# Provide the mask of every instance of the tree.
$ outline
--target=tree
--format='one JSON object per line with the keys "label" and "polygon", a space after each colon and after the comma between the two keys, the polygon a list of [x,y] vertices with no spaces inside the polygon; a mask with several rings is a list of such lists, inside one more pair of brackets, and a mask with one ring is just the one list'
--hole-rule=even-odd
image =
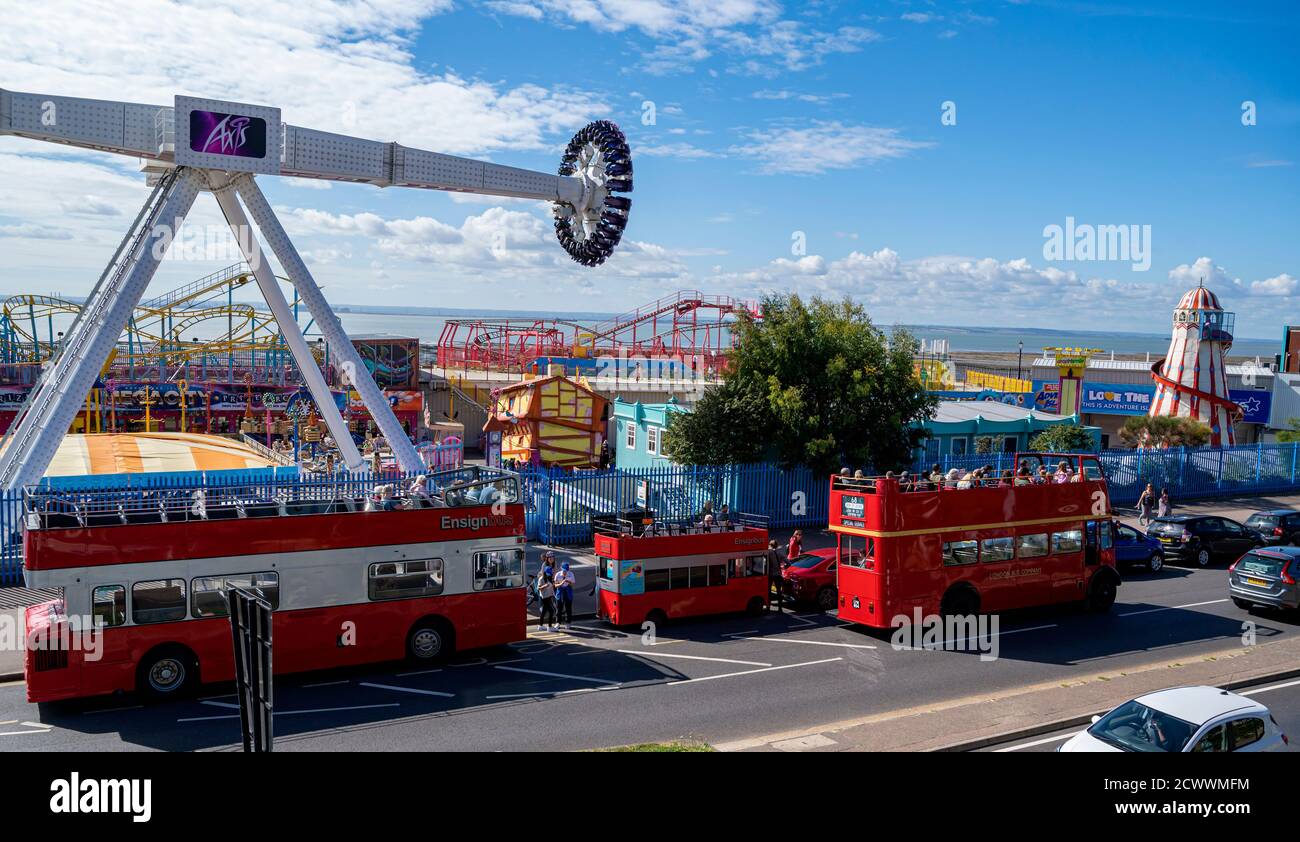
{"label": "tree", "polygon": [[1193,418],[1182,416],[1175,417],[1163,416],[1135,416],[1127,420],[1120,431],[1120,437],[1125,444],[1131,447],[1197,447],[1206,444],[1210,440],[1211,431],[1207,425]]}
{"label": "tree", "polygon": [[1061,452],[1093,451],[1096,447],[1096,442],[1091,433],[1083,426],[1072,424],[1057,424],[1034,436],[1029,443],[1029,449],[1034,451]]}
{"label": "tree", "polygon": [[977,436],[974,441],[974,452],[979,455],[992,454],[998,452],[1000,442],[998,438],[993,436]]}
{"label": "tree", "polygon": [[1277,440],[1282,443],[1289,443],[1300,442],[1300,418],[1290,418],[1287,423],[1291,429],[1278,431]]}
{"label": "tree", "polygon": [[676,461],[706,464],[753,461],[773,455],[784,466],[803,464],[823,473],[848,465],[886,469],[906,466],[926,432],[913,424],[931,417],[937,400],[926,392],[914,374],[913,359],[918,342],[902,329],[888,335],[873,325],[863,308],[846,299],[838,303],[816,298],[806,304],[795,294],[764,299],[761,320],[742,312],[734,328],[737,343],[730,358],[724,384],[705,390],[692,416],[674,416],[668,427]]}

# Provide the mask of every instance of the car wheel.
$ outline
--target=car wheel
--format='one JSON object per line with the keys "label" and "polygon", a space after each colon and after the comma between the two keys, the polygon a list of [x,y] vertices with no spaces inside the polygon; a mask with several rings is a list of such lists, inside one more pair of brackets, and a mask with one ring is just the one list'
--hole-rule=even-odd
{"label": "car wheel", "polygon": [[1207,548],[1201,547],[1195,551],[1195,559],[1198,566],[1204,568],[1209,566],[1212,559],[1210,551]]}
{"label": "car wheel", "polygon": [[138,670],[137,681],[139,689],[148,696],[155,699],[181,698],[190,690],[196,681],[198,672],[196,659],[187,649],[178,646],[163,648],[149,654],[141,662]]}
{"label": "car wheel", "polygon": [[1157,573],[1161,571],[1163,567],[1163,557],[1161,553],[1157,552],[1153,552],[1147,561],[1147,568],[1152,573]]}
{"label": "car wheel", "polygon": [[822,588],[817,594],[816,601],[818,608],[823,611],[829,611],[836,608],[837,598],[837,592],[835,588],[827,586]]}

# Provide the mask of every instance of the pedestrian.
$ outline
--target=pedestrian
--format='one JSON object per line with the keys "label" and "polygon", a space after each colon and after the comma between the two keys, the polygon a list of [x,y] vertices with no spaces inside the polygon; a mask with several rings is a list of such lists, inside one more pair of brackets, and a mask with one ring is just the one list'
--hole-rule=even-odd
{"label": "pedestrian", "polygon": [[1140,496],[1138,503],[1139,512],[1140,512],[1138,520],[1140,525],[1146,526],[1150,524],[1152,517],[1152,511],[1156,502],[1156,496],[1152,484],[1148,483]]}
{"label": "pedestrian", "polygon": [[802,552],[802,530],[796,529],[792,534],[787,546],[786,564],[789,564],[798,559]]}
{"label": "pedestrian", "polygon": [[783,613],[782,603],[784,578],[782,574],[782,567],[776,540],[770,540],[767,555],[767,575],[769,587],[768,611],[774,610],[778,613]]}
{"label": "pedestrian", "polygon": [[[576,577],[570,569],[570,563],[566,561],[561,564],[560,569],[555,578],[556,588],[557,620],[557,629],[561,624],[565,628],[571,628],[572,624],[574,589],[576,582]],[[554,558],[553,553],[547,552],[552,564]]]}
{"label": "pedestrian", "polygon": [[559,627],[555,624],[556,606],[554,572],[552,567],[544,563],[538,575],[536,582],[537,593],[540,600],[539,631],[555,631]]}
{"label": "pedestrian", "polygon": [[1168,517],[1171,513],[1171,502],[1167,488],[1162,488],[1157,507],[1157,513],[1158,517],[1163,518]]}

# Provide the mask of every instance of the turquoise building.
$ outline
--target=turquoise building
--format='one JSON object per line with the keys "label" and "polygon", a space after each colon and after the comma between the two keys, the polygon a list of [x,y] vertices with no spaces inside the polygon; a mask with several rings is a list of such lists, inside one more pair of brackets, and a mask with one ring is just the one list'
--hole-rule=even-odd
{"label": "turquoise building", "polygon": [[673,463],[667,452],[665,436],[669,416],[673,413],[688,411],[671,398],[666,403],[654,403],[628,402],[616,396],[612,403],[613,429],[609,447],[616,466],[623,469],[630,469],[665,466]]}
{"label": "turquoise building", "polygon": [[[1014,452],[1028,450],[1030,441],[1038,434],[1057,425],[1079,425],[1079,415],[1062,416],[995,401],[973,400],[940,400],[934,419],[917,424],[928,431],[929,437],[918,450],[918,455],[927,463],[939,461],[945,456],[957,457],[976,454],[976,439],[992,438],[993,452]],[[1093,438],[1094,450],[1100,448],[1100,427],[1084,426]]]}

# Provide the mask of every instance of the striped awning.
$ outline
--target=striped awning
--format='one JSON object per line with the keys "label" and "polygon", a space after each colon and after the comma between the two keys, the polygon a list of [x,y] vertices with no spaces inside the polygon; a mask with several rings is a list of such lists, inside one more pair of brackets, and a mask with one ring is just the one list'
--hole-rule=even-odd
{"label": "striped awning", "polygon": [[65,436],[45,476],[64,476],[156,472],[201,471],[271,467],[275,464],[240,442],[220,436],[200,434],[155,432],[127,434],[70,434]]}

